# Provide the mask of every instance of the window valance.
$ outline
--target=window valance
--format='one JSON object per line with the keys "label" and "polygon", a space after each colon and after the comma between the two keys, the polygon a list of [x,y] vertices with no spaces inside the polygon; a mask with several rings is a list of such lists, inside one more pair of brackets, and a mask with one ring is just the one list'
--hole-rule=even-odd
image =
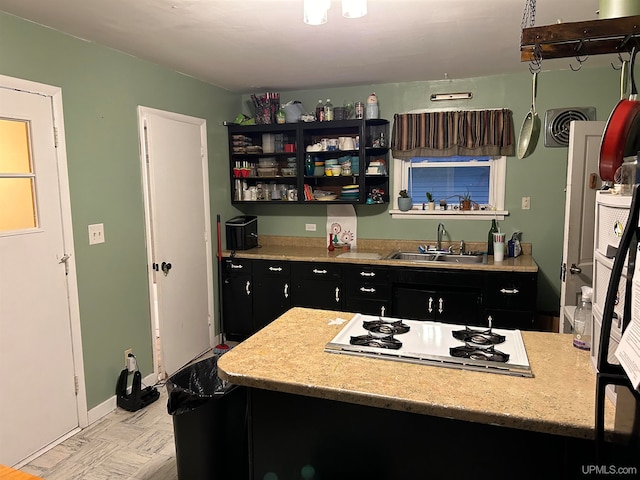
{"label": "window valance", "polygon": [[515,138],[512,113],[509,109],[494,109],[492,110],[457,111],[445,111],[418,113],[395,114],[392,135],[392,152],[395,158],[407,158],[427,156],[435,156],[472,155],[511,156],[515,154]]}

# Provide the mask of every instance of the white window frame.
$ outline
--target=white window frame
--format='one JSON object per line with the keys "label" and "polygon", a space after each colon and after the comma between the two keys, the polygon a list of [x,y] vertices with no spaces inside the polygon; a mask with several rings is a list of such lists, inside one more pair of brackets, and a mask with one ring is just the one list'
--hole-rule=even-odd
{"label": "white window frame", "polygon": [[[399,190],[408,189],[408,185],[410,166],[410,160],[394,158],[393,163],[394,180],[393,185],[393,207],[388,211],[394,219],[412,219],[425,217],[447,219],[484,220],[488,217],[502,220],[510,213],[504,209],[504,205],[506,185],[506,155],[490,159],[491,170],[490,177],[490,208],[483,210],[456,210],[452,209],[440,210],[438,205],[435,210],[422,209],[422,205],[414,205],[411,210],[405,212],[398,209],[397,200]],[[463,167],[457,161],[449,165]],[[427,166],[419,168],[439,168],[435,166],[444,164],[440,163],[432,167]]]}

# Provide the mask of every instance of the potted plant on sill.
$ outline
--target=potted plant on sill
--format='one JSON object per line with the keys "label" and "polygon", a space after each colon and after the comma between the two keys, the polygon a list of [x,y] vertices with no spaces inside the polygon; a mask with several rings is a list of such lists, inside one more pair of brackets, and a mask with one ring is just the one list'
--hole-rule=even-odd
{"label": "potted plant on sill", "polygon": [[407,211],[411,209],[412,207],[412,198],[408,195],[407,190],[401,190],[399,193],[398,202],[398,206],[399,210],[403,211]]}
{"label": "potted plant on sill", "polygon": [[460,196],[460,209],[463,210],[471,210],[471,204],[472,202],[471,197],[469,192],[467,191],[468,192],[464,195]]}
{"label": "potted plant on sill", "polygon": [[427,205],[429,210],[434,210],[435,208],[435,204],[431,192],[426,192],[426,197],[428,201],[428,205]]}

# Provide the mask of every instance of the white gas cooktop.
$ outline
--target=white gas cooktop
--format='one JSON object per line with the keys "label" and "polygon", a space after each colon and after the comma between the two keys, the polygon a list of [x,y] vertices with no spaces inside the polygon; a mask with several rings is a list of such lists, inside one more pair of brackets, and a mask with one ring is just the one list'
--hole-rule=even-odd
{"label": "white gas cooktop", "polygon": [[[421,321],[356,314],[325,347],[326,352],[414,363],[527,377],[533,377],[520,330],[491,329],[491,333],[504,336],[504,341],[493,346],[498,351],[509,356],[507,362],[501,362],[483,359],[483,355],[475,355],[471,358],[463,358],[451,355],[450,348],[465,347],[465,342],[454,338],[453,332],[465,330],[466,326],[427,321]],[[371,334],[363,325],[365,321],[370,322],[380,321],[384,324],[400,321],[410,329],[407,333],[395,333],[392,338],[402,343],[398,349],[376,346],[351,344],[352,338]],[[476,332],[486,332],[490,329],[475,326],[467,328]],[[477,345],[477,350],[481,352],[489,345]],[[476,345],[469,341],[468,345]],[[377,333],[378,339],[382,335]]]}

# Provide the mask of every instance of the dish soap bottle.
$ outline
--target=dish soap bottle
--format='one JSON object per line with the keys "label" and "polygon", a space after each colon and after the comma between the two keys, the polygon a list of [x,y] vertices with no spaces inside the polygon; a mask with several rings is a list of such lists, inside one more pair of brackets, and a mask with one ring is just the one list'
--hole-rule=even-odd
{"label": "dish soap bottle", "polygon": [[330,99],[327,99],[325,104],[324,105],[324,120],[327,121],[332,121],[334,118],[333,104],[331,103]]}
{"label": "dish soap bottle", "polygon": [[580,304],[576,309],[574,317],[573,345],[577,348],[584,350],[591,350],[591,332],[592,310],[592,287],[586,286],[581,287],[582,292]]}
{"label": "dish soap bottle", "polygon": [[488,237],[487,254],[489,255],[493,255],[494,251],[493,247],[494,239],[493,234],[499,232],[497,224],[496,219],[492,219],[492,224],[488,233]]}

